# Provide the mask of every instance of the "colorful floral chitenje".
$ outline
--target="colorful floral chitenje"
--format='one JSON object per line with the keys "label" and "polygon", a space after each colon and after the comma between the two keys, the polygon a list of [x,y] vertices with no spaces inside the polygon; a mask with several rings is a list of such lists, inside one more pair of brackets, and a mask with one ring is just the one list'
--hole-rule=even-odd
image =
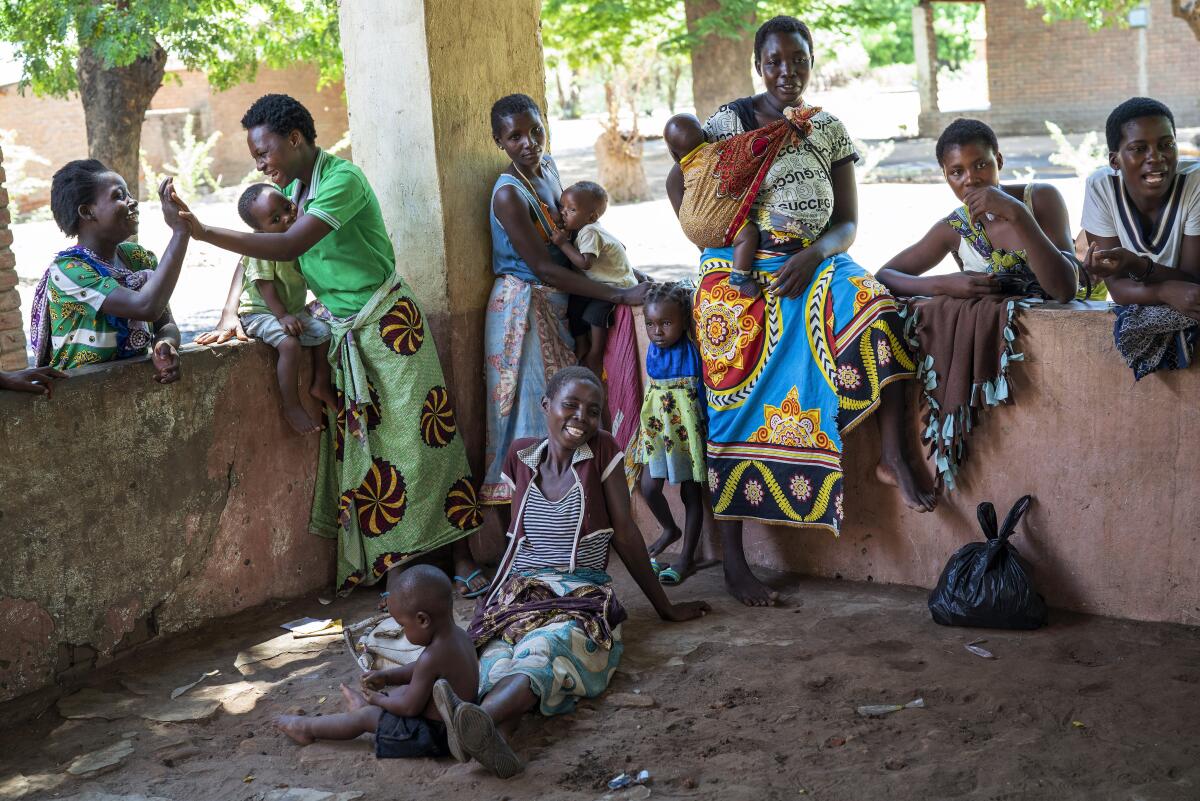
{"label": "colorful floral chitenje", "polygon": [[390,567],[459,539],[479,527],[481,515],[449,394],[433,342],[417,304],[406,284],[396,275],[352,318],[338,318],[324,312],[333,333],[330,356],[341,409],[329,415],[330,429],[323,442],[310,528],[314,533],[339,539],[337,587],[344,594],[361,583],[372,584]]}
{"label": "colorful floral chitenje", "polygon": [[[704,252],[694,310],[708,405],[708,477],[717,518],[749,518],[788,525],[820,527],[838,533],[842,519],[842,435],[866,418],[879,405],[881,389],[892,381],[913,377],[915,366],[903,341],[896,300],[847,255],[841,254],[822,262],[805,294],[790,300],[764,292],[751,301],[729,285],[732,249],[709,249]],[[761,253],[755,270],[761,283],[786,262],[788,254]]]}
{"label": "colorful floral chitenje", "polygon": [[154,336],[153,325],[105,313],[100,310],[105,298],[118,286],[134,291],[143,286],[158,263],[154,254],[134,242],[118,244],[115,261],[108,263],[86,247],[75,245],[57,254],[35,289],[31,309],[30,325],[31,347],[36,365],[67,369],[98,363],[141,356],[147,353]]}

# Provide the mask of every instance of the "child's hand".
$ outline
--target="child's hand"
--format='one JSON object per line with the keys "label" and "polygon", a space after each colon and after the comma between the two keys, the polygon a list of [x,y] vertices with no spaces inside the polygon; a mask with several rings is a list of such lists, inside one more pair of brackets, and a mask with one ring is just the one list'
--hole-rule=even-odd
{"label": "child's hand", "polygon": [[363,688],[363,698],[369,705],[380,706],[380,700],[386,696],[386,695],[375,690]]}
{"label": "child's hand", "polygon": [[294,315],[286,314],[276,318],[285,332],[293,336],[300,336],[303,332],[303,325]]}
{"label": "child's hand", "polygon": [[551,233],[551,240],[553,244],[560,248],[564,245],[570,243],[570,237],[568,232],[560,228]]}
{"label": "child's hand", "polygon": [[382,690],[386,685],[382,675],[382,671],[373,670],[362,675],[361,682],[361,687],[364,692]]}
{"label": "child's hand", "polygon": [[711,611],[711,607],[707,602],[701,601],[694,601],[673,604],[668,614],[664,616],[664,619],[670,622],[682,622],[694,619],[702,616]]}
{"label": "child's hand", "polygon": [[174,345],[169,340],[161,340],[154,345],[152,353],[152,362],[156,372],[154,380],[161,384],[168,384],[178,380],[180,376],[179,361],[179,355]]}

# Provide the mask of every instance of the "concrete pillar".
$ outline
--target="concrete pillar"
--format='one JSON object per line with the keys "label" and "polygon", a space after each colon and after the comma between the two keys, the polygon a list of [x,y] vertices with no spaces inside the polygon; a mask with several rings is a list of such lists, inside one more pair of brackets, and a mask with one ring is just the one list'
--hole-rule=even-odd
{"label": "concrete pillar", "polygon": [[937,61],[936,39],[933,23],[933,8],[931,0],[922,0],[912,9],[912,19],[913,41],[921,115],[937,114],[938,110]]}
{"label": "concrete pillar", "polygon": [[19,295],[16,288],[18,281],[15,269],[15,257],[10,247],[13,239],[9,226],[10,220],[7,189],[3,185],[6,177],[3,168],[3,154],[0,150],[0,369],[13,370],[27,367],[26,341],[23,329]]}
{"label": "concrete pillar", "polygon": [[519,92],[531,95],[545,108],[543,60],[539,26],[541,0],[461,0],[453,4],[435,0],[356,0],[341,3],[340,21],[353,155],[377,193],[396,253],[399,270],[416,293],[435,336],[444,369],[457,406],[459,424],[476,474],[481,474],[485,411],[482,352],[484,310],[492,283],[488,206],[492,184],[507,162],[491,138],[489,106],[502,95]]}

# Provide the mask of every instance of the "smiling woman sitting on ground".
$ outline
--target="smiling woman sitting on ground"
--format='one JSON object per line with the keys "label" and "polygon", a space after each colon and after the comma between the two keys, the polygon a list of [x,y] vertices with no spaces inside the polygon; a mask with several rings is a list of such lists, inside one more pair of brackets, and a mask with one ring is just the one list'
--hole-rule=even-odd
{"label": "smiling woman sitting on ground", "polygon": [[521,771],[521,764],[500,733],[511,733],[525,712],[536,709],[547,716],[573,712],[578,699],[598,696],[606,689],[623,653],[621,622],[626,618],[607,573],[610,545],[663,621],[695,619],[709,610],[706,602],[671,603],[652,570],[642,535],[632,518],[629,491],[622,468],[624,456],[610,433],[599,429],[605,396],[599,380],[588,368],[574,366],[559,370],[549,381],[540,403],[548,436],[513,441],[504,461],[502,476],[514,499],[514,513],[509,528],[510,543],[486,602],[479,606],[468,631],[480,651],[480,705],[461,701],[441,682],[433,695],[442,719],[448,723],[451,749],[458,758],[472,757],[503,778]]}

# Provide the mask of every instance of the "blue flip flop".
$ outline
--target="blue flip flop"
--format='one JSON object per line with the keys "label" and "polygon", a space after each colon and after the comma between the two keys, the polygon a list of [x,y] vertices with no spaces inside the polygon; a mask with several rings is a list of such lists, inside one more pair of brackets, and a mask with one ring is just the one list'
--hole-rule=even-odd
{"label": "blue flip flop", "polygon": [[679,573],[672,567],[666,567],[658,574],[659,582],[665,586],[675,586],[681,584],[683,579]]}
{"label": "blue flip flop", "polygon": [[470,590],[470,582],[477,577],[482,575],[482,569],[477,569],[465,578],[457,575],[453,577],[454,581],[460,583],[469,590],[461,594],[463,598],[470,599],[478,598],[488,591],[488,584],[476,590]]}

